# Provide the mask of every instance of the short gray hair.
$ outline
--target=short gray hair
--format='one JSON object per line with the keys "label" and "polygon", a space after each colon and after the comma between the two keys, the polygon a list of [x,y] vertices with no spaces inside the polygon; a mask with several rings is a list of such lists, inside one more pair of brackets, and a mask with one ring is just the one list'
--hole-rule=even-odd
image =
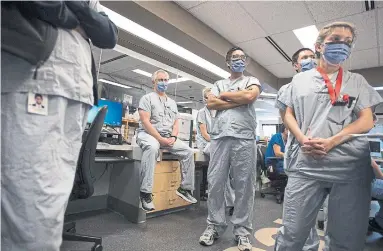
{"label": "short gray hair", "polygon": [[356,39],[356,29],[354,24],[347,22],[333,22],[323,27],[319,32],[316,42],[316,44],[323,44],[325,38],[331,34],[335,28],[341,27],[349,29],[351,32],[353,37],[352,39],[354,43]]}
{"label": "short gray hair", "polygon": [[163,73],[167,75],[168,79],[169,77],[169,73],[166,71],[162,69],[160,69],[156,71],[152,74],[152,82],[156,82],[154,81],[156,80],[159,73]]}
{"label": "short gray hair", "polygon": [[211,88],[209,87],[205,87],[202,92],[203,96],[204,99],[208,98],[206,97],[207,93],[211,92]]}

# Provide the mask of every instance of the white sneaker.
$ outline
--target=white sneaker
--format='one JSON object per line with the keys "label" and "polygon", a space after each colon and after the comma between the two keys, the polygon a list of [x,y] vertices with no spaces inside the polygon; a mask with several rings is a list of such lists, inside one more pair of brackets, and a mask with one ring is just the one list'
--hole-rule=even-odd
{"label": "white sneaker", "polygon": [[209,246],[213,245],[214,241],[219,238],[218,233],[215,229],[213,225],[208,225],[206,229],[199,239],[199,243],[204,246]]}
{"label": "white sneaker", "polygon": [[176,192],[177,195],[186,201],[193,204],[197,203],[197,201],[191,194],[191,192],[180,187],[179,187]]}
{"label": "white sneaker", "polygon": [[236,238],[235,238],[238,244],[238,249],[241,251],[250,251],[252,250],[252,246],[250,242],[248,237],[246,236],[236,236]]}
{"label": "white sneaker", "polygon": [[143,209],[148,212],[151,211],[155,210],[154,204],[153,201],[152,194],[148,193],[140,192],[140,198],[142,206]]}

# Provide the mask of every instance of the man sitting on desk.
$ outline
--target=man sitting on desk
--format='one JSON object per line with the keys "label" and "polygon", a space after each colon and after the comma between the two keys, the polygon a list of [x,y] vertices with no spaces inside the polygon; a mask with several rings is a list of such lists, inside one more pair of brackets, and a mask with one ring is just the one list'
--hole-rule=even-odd
{"label": "man sitting on desk", "polygon": [[273,162],[274,161],[269,158],[281,158],[276,161],[275,171],[278,173],[284,173],[283,165],[283,161],[285,149],[285,144],[287,140],[288,134],[288,129],[282,124],[279,129],[279,133],[276,134],[272,136],[268,144],[265,156],[265,160],[266,166],[270,166]]}
{"label": "man sitting on desk", "polygon": [[194,172],[195,168],[194,161],[194,155],[191,148],[177,138],[179,128],[178,121],[178,112],[176,102],[170,98],[165,93],[168,87],[169,75],[165,70],[159,70],[152,74],[152,80],[154,87],[154,92],[144,95],[139,102],[139,109],[140,121],[137,138],[137,143],[142,149],[141,171],[140,180],[141,185],[140,192],[140,197],[143,209],[147,211],[151,211],[155,209],[152,197],[152,192],[154,180],[154,172],[157,159],[159,155],[159,149],[166,149],[171,153],[179,157],[181,165],[182,178],[181,186],[175,193],[182,198],[191,203],[195,203],[198,201],[192,196],[191,192],[194,188]]}

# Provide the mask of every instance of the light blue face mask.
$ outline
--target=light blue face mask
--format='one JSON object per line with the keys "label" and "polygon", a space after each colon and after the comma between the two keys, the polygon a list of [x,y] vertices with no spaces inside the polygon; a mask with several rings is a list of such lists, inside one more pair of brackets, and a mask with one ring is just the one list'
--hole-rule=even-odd
{"label": "light blue face mask", "polygon": [[231,61],[231,69],[233,72],[240,73],[244,72],[245,68],[245,62],[242,60],[234,60],[236,61]]}
{"label": "light blue face mask", "polygon": [[168,87],[168,83],[164,82],[158,82],[157,85],[157,90],[160,92],[164,92],[166,91]]}
{"label": "light blue face mask", "polygon": [[347,60],[351,53],[351,48],[349,44],[342,42],[333,42],[331,43],[326,43],[324,46],[324,50],[323,54],[324,60],[328,63],[332,65],[338,65],[342,63]]}
{"label": "light blue face mask", "polygon": [[317,65],[315,60],[311,58],[306,58],[308,59],[301,60],[300,64],[301,66],[301,72],[304,72],[312,69],[316,67]]}

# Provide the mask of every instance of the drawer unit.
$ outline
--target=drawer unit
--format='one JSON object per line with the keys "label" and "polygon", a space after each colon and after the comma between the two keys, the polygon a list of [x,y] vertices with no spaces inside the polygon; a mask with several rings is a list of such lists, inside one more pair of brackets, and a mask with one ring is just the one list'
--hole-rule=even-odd
{"label": "drawer unit", "polygon": [[156,210],[151,212],[155,212],[184,206],[191,204],[182,199],[176,195],[176,191],[179,187],[181,183],[180,165],[178,161],[162,161],[157,163],[155,170],[153,189],[153,197],[154,203]]}

